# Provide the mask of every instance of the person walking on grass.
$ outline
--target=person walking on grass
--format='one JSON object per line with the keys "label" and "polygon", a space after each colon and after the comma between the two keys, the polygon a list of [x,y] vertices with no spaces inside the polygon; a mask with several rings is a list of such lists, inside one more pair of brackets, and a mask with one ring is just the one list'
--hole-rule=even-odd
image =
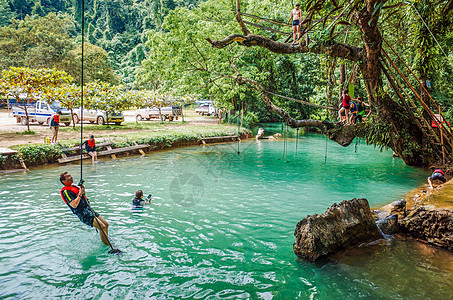
{"label": "person walking on grass", "polygon": [[58,109],[54,115],[52,115],[52,116],[49,123],[49,126],[51,130],[52,134],[51,143],[55,144],[57,140],[59,127],[59,120],[61,115],[61,111],[59,110]]}
{"label": "person walking on grass", "polygon": [[75,215],[79,218],[81,222],[91,227],[99,228],[100,237],[102,241],[105,245],[109,245],[108,234],[108,229],[109,225],[107,221],[100,215],[98,213],[91,209],[88,199],[85,194],[85,189],[82,184],[80,187],[73,184],[73,178],[68,172],[60,173],[60,182],[65,186],[61,189],[60,193],[63,200],[68,206]]}
{"label": "person walking on grass", "polygon": [[292,19],[293,39],[293,44],[297,44],[299,41],[301,32],[300,32],[302,17],[302,12],[299,7],[300,7],[300,3],[296,3],[295,8],[291,11],[291,15],[287,23],[289,24]]}

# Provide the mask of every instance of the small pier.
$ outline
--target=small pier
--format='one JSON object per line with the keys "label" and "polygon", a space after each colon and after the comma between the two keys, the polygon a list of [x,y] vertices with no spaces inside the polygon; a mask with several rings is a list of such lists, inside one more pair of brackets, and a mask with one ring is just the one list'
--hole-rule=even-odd
{"label": "small pier", "polygon": [[[105,148],[105,150],[97,151],[97,155],[98,157],[110,155],[115,160],[117,154],[127,153],[131,152],[136,151],[143,155],[145,154],[144,149],[149,149],[151,146],[147,144],[137,144],[132,146],[117,148],[114,149],[111,147],[112,143],[110,142],[107,142],[96,145],[96,149],[101,149]],[[58,163],[67,163],[77,161],[81,159],[87,159],[92,157],[87,154],[80,155],[80,146],[65,148],[61,149],[62,153],[62,158],[58,159]],[[78,154],[73,156],[67,156],[66,153],[74,151],[78,152]]]}
{"label": "small pier", "polygon": [[240,141],[240,137],[236,135],[231,135],[233,136],[223,136],[209,137],[201,138],[201,142],[205,145],[205,144],[229,142]]}

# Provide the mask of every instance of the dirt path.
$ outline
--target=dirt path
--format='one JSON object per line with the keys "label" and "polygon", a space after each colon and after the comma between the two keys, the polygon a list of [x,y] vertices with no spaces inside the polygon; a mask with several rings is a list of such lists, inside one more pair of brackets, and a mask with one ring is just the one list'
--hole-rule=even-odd
{"label": "dirt path", "polygon": [[[50,137],[51,135],[49,127],[44,125],[30,124],[30,130],[36,133],[33,135],[20,134],[28,128],[16,122],[16,119],[5,109],[0,109],[0,148],[7,148],[14,145],[44,143],[45,136]],[[175,121],[175,126],[208,125],[215,125],[217,120],[213,117],[202,117],[190,110],[185,113],[185,120],[187,123],[183,125],[177,123],[181,121]],[[121,129],[119,130],[90,130],[90,133],[95,135],[97,137],[105,137],[142,131],[148,131],[148,129]],[[59,131],[58,140],[71,139],[76,139],[80,138],[80,132],[76,131]],[[125,122],[135,122],[135,118],[134,111],[124,111]],[[170,122],[167,128],[171,128],[173,127]],[[159,122],[157,121],[149,121],[152,122]]]}

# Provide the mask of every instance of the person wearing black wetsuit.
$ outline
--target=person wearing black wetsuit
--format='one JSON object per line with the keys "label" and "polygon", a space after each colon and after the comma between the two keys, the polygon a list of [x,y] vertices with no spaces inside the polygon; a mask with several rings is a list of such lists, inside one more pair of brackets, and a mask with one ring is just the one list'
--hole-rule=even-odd
{"label": "person wearing black wetsuit", "polygon": [[85,149],[90,156],[92,157],[92,162],[94,163],[97,159],[97,154],[96,149],[95,140],[93,135],[90,135],[90,138],[81,144],[83,145],[81,146],[85,145]]}
{"label": "person wearing black wetsuit", "polygon": [[91,227],[99,228],[100,236],[102,241],[105,245],[109,245],[108,240],[108,228],[109,224],[104,218],[89,207],[89,202],[85,194],[85,189],[83,185],[79,187],[73,184],[73,178],[68,172],[60,173],[60,181],[64,186],[60,192],[64,202],[65,202],[74,214],[77,215],[81,222]]}

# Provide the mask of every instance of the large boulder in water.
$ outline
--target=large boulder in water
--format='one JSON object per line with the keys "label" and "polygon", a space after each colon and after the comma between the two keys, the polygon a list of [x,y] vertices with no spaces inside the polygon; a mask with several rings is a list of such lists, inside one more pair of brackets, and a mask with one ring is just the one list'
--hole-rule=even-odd
{"label": "large boulder in water", "polygon": [[343,201],[339,204],[333,204],[324,214],[308,216],[299,222],[296,227],[295,232],[296,239],[293,248],[295,254],[305,259],[313,261],[321,257],[328,256],[340,250],[377,240],[383,238],[372,216],[370,208],[367,199],[354,199],[347,201]]}
{"label": "large boulder in water", "polygon": [[423,242],[448,249],[448,250],[453,251],[453,211],[448,209],[440,209],[421,206],[410,212],[406,218],[402,222],[405,229],[414,237]]}

